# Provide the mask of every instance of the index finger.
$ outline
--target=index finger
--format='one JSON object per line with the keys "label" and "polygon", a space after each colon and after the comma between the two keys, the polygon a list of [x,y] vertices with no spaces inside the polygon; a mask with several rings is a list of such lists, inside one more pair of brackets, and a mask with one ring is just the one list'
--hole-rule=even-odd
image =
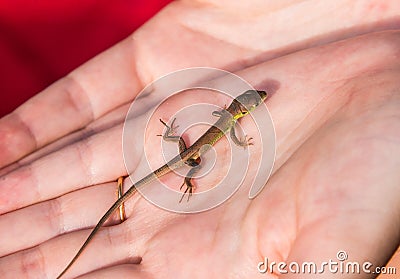
{"label": "index finger", "polygon": [[0,149],[2,153],[0,160],[0,168],[12,163],[39,148],[71,132],[84,127],[91,122],[114,108],[131,100],[142,87],[134,66],[134,54],[132,46],[132,41],[128,38],[120,43],[89,61],[26,102],[14,111],[0,120]]}

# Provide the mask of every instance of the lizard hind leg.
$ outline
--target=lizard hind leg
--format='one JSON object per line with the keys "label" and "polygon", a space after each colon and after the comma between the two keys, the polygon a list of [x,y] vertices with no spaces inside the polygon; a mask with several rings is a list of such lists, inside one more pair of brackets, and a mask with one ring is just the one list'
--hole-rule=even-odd
{"label": "lizard hind leg", "polygon": [[162,136],[164,141],[178,142],[179,149],[179,153],[181,153],[187,150],[187,146],[184,140],[181,136],[177,136],[175,135],[176,131],[179,126],[177,124],[175,127],[175,122],[176,118],[175,117],[172,121],[170,126],[164,122],[161,118],[160,121],[166,128],[166,130],[164,134],[162,135],[156,135],[158,136]]}
{"label": "lizard hind leg", "polygon": [[180,204],[187,193],[187,200],[188,202],[193,193],[196,187],[192,184],[192,179],[195,174],[201,169],[200,160],[200,158],[196,158],[198,159],[192,161],[191,164],[187,163],[192,166],[192,167],[187,174],[181,186],[180,185],[180,189],[181,191],[183,187],[186,186],[186,188],[180,200],[179,201]]}
{"label": "lizard hind leg", "polygon": [[[186,188],[179,202],[181,203],[185,195],[188,194],[187,202],[192,195],[195,187],[192,183],[192,179],[195,174],[200,170],[201,166],[200,167],[201,157],[191,158],[185,161],[185,164],[192,167],[187,174],[180,188],[180,191],[186,184]],[[183,138],[179,136],[174,135],[178,126],[175,126],[175,122],[176,118],[175,117],[172,121],[170,126],[160,118],[160,122],[166,127],[166,132],[162,135],[157,135],[163,137],[163,140],[167,141],[178,142],[179,148],[179,154],[187,150],[187,146]]]}
{"label": "lizard hind leg", "polygon": [[171,125],[169,125],[161,119],[159,119],[162,124],[166,127],[166,130],[164,134],[160,134],[156,136],[162,136],[165,141],[179,141],[180,136],[175,136],[176,131],[179,126],[177,124],[175,127],[175,122],[176,118],[174,118],[171,123]]}

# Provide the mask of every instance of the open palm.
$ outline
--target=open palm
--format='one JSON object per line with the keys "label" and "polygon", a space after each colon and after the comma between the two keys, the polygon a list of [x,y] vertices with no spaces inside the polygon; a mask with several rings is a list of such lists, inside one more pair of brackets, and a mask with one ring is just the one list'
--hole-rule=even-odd
{"label": "open palm", "polygon": [[[275,167],[266,187],[254,201],[247,198],[248,179],[235,195],[220,207],[200,214],[182,215],[167,212],[156,207],[136,194],[127,204],[128,220],[118,225],[117,214],[108,222],[110,226],[102,230],[64,278],[102,278],[188,278],[222,277],[239,278],[269,277],[257,270],[258,263],[267,257],[270,262],[317,262],[336,260],[338,251],[346,251],[349,260],[384,265],[399,245],[400,217],[399,141],[400,137],[399,116],[399,31],[374,32],[383,26],[371,24],[369,29],[357,28],[358,24],[375,22],[374,13],[357,22],[347,22],[354,28],[331,30],[320,17],[300,25],[280,25],[277,19],[278,12],[300,19],[311,10],[312,2],[291,11],[288,7],[275,7],[270,3],[239,7],[220,3],[177,2],[172,4],[130,37],[73,72],[0,121],[1,169],[0,188],[0,268],[3,278],[55,278],[70,260],[99,218],[115,200],[115,178],[125,174],[121,142],[122,126],[129,104],[146,84],[171,71],[187,67],[202,66],[222,68],[234,72],[248,81],[257,89],[270,89],[270,80],[278,81],[276,92],[266,102],[275,124],[277,145]],[[180,100],[171,103],[161,113],[167,120],[190,96],[182,95]],[[142,125],[140,116],[151,106],[151,100],[144,99],[134,125]],[[144,148],[150,148],[161,139],[155,137],[144,147],[138,145],[135,157],[140,161]],[[325,271],[325,278],[343,278],[344,274]],[[223,157],[225,144],[219,141],[216,145],[217,154]],[[163,129],[158,123],[149,126],[156,136]],[[257,135],[248,131],[255,139],[251,151],[258,153]],[[314,278],[315,274],[302,274],[302,278]],[[213,186],[212,173],[206,182]],[[159,152],[153,151],[153,157],[156,162]],[[376,275],[361,273],[360,278]],[[314,25],[322,26],[320,30],[312,29]],[[336,11],[345,15],[346,9]],[[256,171],[250,166],[250,174]]]}

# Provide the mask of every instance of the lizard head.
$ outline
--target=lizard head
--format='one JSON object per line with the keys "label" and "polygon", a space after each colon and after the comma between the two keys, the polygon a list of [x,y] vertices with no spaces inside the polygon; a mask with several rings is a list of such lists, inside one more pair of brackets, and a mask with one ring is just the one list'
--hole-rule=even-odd
{"label": "lizard head", "polygon": [[235,98],[228,110],[233,115],[235,119],[238,119],[246,115],[250,112],[254,110],[257,106],[264,102],[264,101],[267,97],[268,93],[264,91],[254,90],[248,90]]}

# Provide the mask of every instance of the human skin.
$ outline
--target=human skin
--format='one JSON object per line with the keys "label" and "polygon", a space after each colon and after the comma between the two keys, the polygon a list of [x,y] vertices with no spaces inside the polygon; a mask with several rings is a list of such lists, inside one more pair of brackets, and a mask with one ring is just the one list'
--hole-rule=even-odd
{"label": "human skin", "polygon": [[[400,26],[398,1],[307,1],[260,1],[232,3],[228,1],[175,1],[127,39],[88,62],[48,88],[0,121],[0,176],[0,271],[3,278],[54,278],[62,271],[101,216],[115,200],[115,178],[126,173],[121,140],[123,121],[130,103],[146,84],[174,70],[197,66],[217,67],[234,72],[262,91],[270,79],[279,82],[277,90],[266,102],[275,126],[277,151],[273,172],[265,188],[255,200],[248,200],[249,180],[224,204],[213,210],[193,215],[180,215],[161,210],[136,194],[126,205],[127,220],[120,225],[116,214],[101,231],[64,278],[187,278],[188,273],[195,278],[278,278],[280,274],[259,274],[256,265],[266,257],[275,262],[334,261],[339,250],[346,251],[351,261],[370,262],[377,266],[386,264],[399,245],[400,233],[400,144]],[[160,163],[159,137],[150,137],[145,146],[137,146],[137,153],[131,155],[139,161],[145,148],[151,161]],[[167,119],[191,97],[183,94],[167,107],[160,107],[159,115]],[[149,123],[149,133],[160,134],[163,128],[157,120]],[[260,147],[256,131],[248,131],[255,138],[251,151],[257,153]],[[346,274],[325,272],[323,278],[346,278]],[[211,172],[202,182],[212,186],[217,179]],[[222,142],[215,145],[217,154],[224,155],[225,146]],[[374,278],[374,274],[361,273],[350,278]],[[302,274],[300,278],[314,278],[315,274]],[[295,278],[299,274],[287,274],[281,278]],[[206,93],[198,99],[209,100]],[[135,123],[141,125],[139,114]]]}

